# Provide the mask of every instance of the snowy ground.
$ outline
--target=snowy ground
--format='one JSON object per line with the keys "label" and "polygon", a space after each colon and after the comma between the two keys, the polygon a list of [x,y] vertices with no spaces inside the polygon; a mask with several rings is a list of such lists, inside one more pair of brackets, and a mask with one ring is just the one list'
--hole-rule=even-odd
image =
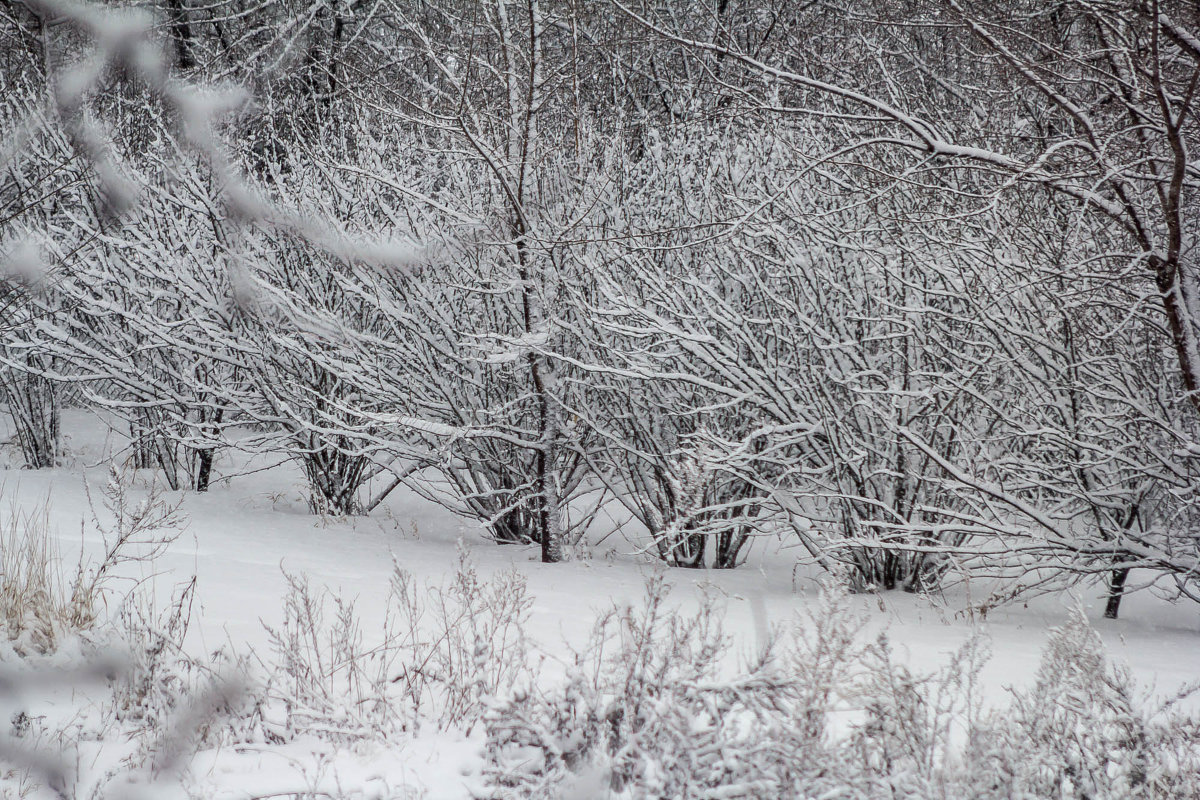
{"label": "snowy ground", "polygon": [[[525,577],[534,602],[528,630],[544,652],[560,652],[583,641],[597,612],[617,602],[637,602],[648,576],[659,569],[617,532],[580,560],[558,565],[541,565],[533,548],[490,545],[477,527],[401,490],[369,518],[333,522],[308,515],[300,474],[290,465],[226,454],[217,466],[223,476],[207,494],[184,494],[181,507],[188,520],[184,533],[148,570],[155,595],[166,598],[173,587],[196,577],[196,607],[188,646],[199,652],[269,648],[264,625],[279,626],[286,587],[284,571],[304,574],[343,597],[355,599],[366,637],[381,623],[393,558],[420,579],[439,583],[455,568],[457,543],[465,542],[481,575],[515,567]],[[992,611],[985,622],[956,612],[966,603],[965,588],[951,596],[932,598],[895,593],[851,598],[870,618],[871,631],[887,630],[903,659],[915,670],[934,670],[981,626],[989,637],[993,656],[982,674],[989,698],[1003,704],[1007,689],[1031,682],[1050,628],[1063,622],[1071,607],[1081,604],[1116,662],[1125,663],[1138,681],[1165,695],[1200,679],[1200,607],[1169,604],[1145,592],[1127,599],[1119,621],[1101,620],[1102,603],[1096,594],[1048,597]],[[483,757],[477,733],[420,735],[400,748],[359,747],[339,752],[318,741],[201,754],[190,766],[189,785],[210,797],[267,797],[320,789],[330,794],[357,791],[366,796],[470,797]],[[759,541],[745,566],[735,571],[669,571],[673,601],[689,614],[705,591],[723,596],[727,629],[747,651],[761,634],[762,608],[769,624],[784,624],[814,601],[816,580],[794,570],[794,551],[777,541]],[[48,499],[50,527],[67,562],[80,550],[93,553],[100,543],[82,521],[89,516],[85,481],[100,486],[119,441],[93,418],[74,413],[68,417],[70,466],[46,471],[0,470],[0,504],[31,508]],[[97,772],[121,749],[96,743],[95,761],[80,770]],[[64,701],[61,692],[44,700],[45,714]],[[150,796],[165,796],[158,786]]]}

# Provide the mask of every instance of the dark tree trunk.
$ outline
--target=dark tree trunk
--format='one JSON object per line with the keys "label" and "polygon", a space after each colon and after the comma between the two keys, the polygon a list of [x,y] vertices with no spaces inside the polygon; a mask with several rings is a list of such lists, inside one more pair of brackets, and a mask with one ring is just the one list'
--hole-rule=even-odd
{"label": "dark tree trunk", "polygon": [[707,539],[705,535],[690,532],[685,529],[679,540],[674,544],[673,555],[677,566],[688,568],[702,568],[704,564],[704,558],[706,549]]}
{"label": "dark tree trunk", "polygon": [[1109,591],[1104,617],[1108,619],[1117,619],[1120,605],[1124,595],[1124,589],[1130,570],[1126,567],[1113,569],[1110,576]]}
{"label": "dark tree trunk", "polygon": [[168,0],[167,5],[171,39],[174,45],[176,66],[182,70],[188,70],[195,66],[192,35],[190,24],[185,6],[186,0]]}
{"label": "dark tree trunk", "polygon": [[1200,379],[1190,358],[1188,342],[1190,338],[1186,326],[1190,324],[1187,320],[1177,264],[1156,256],[1151,256],[1150,262],[1162,300],[1184,387],[1194,408],[1200,411]]}
{"label": "dark tree trunk", "polygon": [[523,544],[538,543],[536,512],[530,507],[523,503],[514,508],[510,508],[490,523],[490,529],[493,540],[499,544]]}
{"label": "dark tree trunk", "polygon": [[209,489],[211,477],[212,468],[215,452],[215,448],[204,448],[196,451],[197,464],[195,482],[195,490],[198,492],[205,492]]}
{"label": "dark tree trunk", "polygon": [[[210,488],[212,469],[217,447],[210,445],[194,449],[196,464],[194,480],[194,489],[199,492],[205,492]],[[202,408],[200,412],[201,422],[207,422],[201,429],[205,435],[209,437],[210,441],[216,441],[220,433],[219,425],[223,419],[224,409],[220,408],[210,412]],[[210,419],[205,420],[211,414]]]}

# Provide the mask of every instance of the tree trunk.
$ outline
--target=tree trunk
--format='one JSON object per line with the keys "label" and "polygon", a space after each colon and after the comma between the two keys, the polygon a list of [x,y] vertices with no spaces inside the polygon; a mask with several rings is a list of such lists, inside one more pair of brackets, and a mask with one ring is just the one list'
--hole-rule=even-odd
{"label": "tree trunk", "polygon": [[209,489],[213,462],[215,453],[215,448],[201,448],[196,451],[197,466],[194,487],[197,492],[205,492]]}
{"label": "tree trunk", "polygon": [[1181,283],[1178,265],[1153,255],[1150,259],[1158,288],[1162,296],[1171,336],[1185,389],[1194,408],[1200,411],[1200,378],[1197,374],[1196,355],[1196,340]]}
{"label": "tree trunk", "polygon": [[318,443],[316,447],[302,456],[302,461],[310,487],[309,507],[312,513],[320,515],[341,516],[359,515],[364,512],[358,500],[358,492],[364,477],[367,460],[361,456],[343,452],[335,445]]}
{"label": "tree trunk", "polygon": [[168,0],[168,16],[171,38],[174,44],[176,67],[182,70],[190,69],[196,64],[192,50],[192,34],[185,4],[185,0]]}
{"label": "tree trunk", "polygon": [[1113,569],[1110,575],[1109,592],[1104,615],[1105,619],[1117,619],[1120,605],[1124,595],[1124,588],[1130,571],[1128,567]]}
{"label": "tree trunk", "polygon": [[[196,491],[205,492],[209,489],[213,464],[217,448],[210,445],[194,449],[196,464],[193,486]],[[224,409],[219,408],[211,414],[210,424],[202,426],[202,431],[212,440],[216,440],[219,434],[219,424],[223,418]],[[200,412],[201,422],[207,414],[202,408]]]}

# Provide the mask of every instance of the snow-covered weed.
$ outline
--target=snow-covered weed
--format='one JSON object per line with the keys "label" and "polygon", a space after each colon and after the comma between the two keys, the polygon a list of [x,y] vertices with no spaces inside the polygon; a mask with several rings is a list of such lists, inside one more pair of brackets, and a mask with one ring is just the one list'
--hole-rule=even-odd
{"label": "snow-covered weed", "polygon": [[[19,768],[0,773],[0,796],[44,793],[46,786],[64,796],[105,796],[108,784],[128,786],[172,778],[198,747],[211,740],[210,730],[232,710],[243,682],[226,678],[211,665],[188,656],[182,648],[191,616],[194,580],[182,587],[165,610],[158,611],[142,588],[145,569],[177,537],[182,523],[177,504],[169,504],[155,487],[140,501],[130,497],[128,476],[113,467],[98,504],[92,503],[92,528],[104,548],[97,559],[68,564],[60,558],[49,534],[48,503],[28,512],[11,511],[0,541],[0,615],[6,636],[0,654],[0,705],[11,718],[8,731],[0,726],[0,757]],[[47,720],[26,710],[34,698],[78,691],[97,692],[100,700],[68,719]],[[122,740],[120,760],[93,777],[79,776],[79,754],[96,742]],[[115,598],[110,595],[125,580],[133,586]]]}
{"label": "snow-covered weed", "polygon": [[509,690],[529,673],[529,651],[525,627],[532,604],[524,577],[514,570],[502,571],[485,581],[479,577],[466,549],[460,545],[455,573],[447,586],[429,585],[422,595],[410,574],[395,565],[391,585],[393,603],[388,612],[406,628],[407,651],[403,672],[395,678],[411,701],[418,723],[425,708],[424,718],[430,719],[441,729],[460,725],[469,731],[480,718],[490,700]]}
{"label": "snow-covered weed", "polygon": [[[403,746],[423,724],[467,734],[481,720],[486,732],[485,781],[480,798],[809,798],[941,800],[1101,800],[1200,797],[1200,721],[1169,702],[1155,706],[1142,697],[1126,673],[1107,662],[1099,639],[1080,613],[1052,634],[1032,687],[1013,691],[1007,709],[987,704],[977,688],[988,653],[986,640],[974,636],[933,673],[917,674],[896,660],[888,637],[864,638],[865,618],[836,584],[826,585],[813,609],[789,625],[769,629],[761,614],[754,648],[738,654],[722,628],[723,608],[709,597],[687,614],[669,604],[669,586],[661,575],[648,580],[643,601],[601,612],[586,643],[572,653],[564,676],[530,668],[538,653],[523,633],[530,601],[516,572],[481,578],[463,551],[454,576],[446,583],[421,587],[399,566],[394,569],[387,618],[371,640],[351,603],[290,575],[284,623],[269,632],[274,648],[263,660],[266,681],[251,689],[244,660],[191,659],[183,649],[194,585],[184,585],[164,611],[130,602],[115,622],[128,654],[120,661],[83,658],[80,668],[41,673],[22,662],[0,671],[0,696],[17,684],[89,682],[108,689],[98,711],[65,723],[14,715],[0,742],[0,758],[25,758],[28,768],[0,776],[4,790],[37,796],[47,785],[80,796],[107,796],[112,791],[188,791],[193,754],[231,745],[259,750],[317,737],[335,750],[372,740],[387,748]],[[108,754],[100,774],[83,769],[82,755],[100,741]],[[316,776],[310,795],[345,796],[338,782]]]}
{"label": "snow-covered weed", "polygon": [[353,602],[323,589],[315,591],[304,576],[286,575],[288,586],[282,626],[266,628],[273,649],[265,665],[269,674],[266,693],[269,707],[283,710],[279,718],[266,711],[268,732],[284,741],[305,733],[344,742],[372,738],[388,739],[429,722],[439,728],[473,726],[491,698],[508,689],[528,671],[528,649],[523,628],[531,604],[523,577],[512,571],[481,580],[465,551],[460,548],[458,566],[448,585],[417,586],[411,575],[396,564],[393,569],[386,618],[368,643]]}
{"label": "snow-covered weed", "polygon": [[962,729],[973,735],[981,723],[982,700],[977,690],[979,672],[988,657],[987,642],[977,635],[969,639],[937,672],[925,675],[915,674],[894,658],[892,644],[886,635],[881,635],[856,658],[856,676],[844,692],[851,706],[862,716],[845,742],[835,742],[835,758],[852,764],[862,796],[871,797],[888,793],[890,787],[916,798],[949,798],[958,796],[955,787],[960,778],[956,754],[962,745]]}
{"label": "snow-covered weed", "polygon": [[45,654],[57,648],[65,638],[92,630],[98,619],[102,595],[119,576],[122,567],[131,563],[151,561],[177,537],[182,522],[176,505],[169,504],[155,488],[140,502],[129,498],[127,478],[113,466],[101,498],[103,512],[92,506],[93,527],[100,533],[104,550],[99,560],[89,561],[82,557],[74,566],[65,565],[49,535],[49,499],[38,507],[24,510],[13,504],[0,532],[0,620],[3,624],[6,642],[18,655]]}
{"label": "snow-covered weed", "polygon": [[245,662],[222,650],[201,659],[185,650],[185,641],[192,616],[196,585],[195,579],[179,587],[165,609],[157,610],[145,595],[137,595],[124,605],[116,622],[117,636],[124,653],[124,662],[111,681],[111,699],[105,709],[112,724],[125,730],[146,732],[145,751],[155,754],[156,762],[178,758],[163,753],[178,753],[181,749],[182,724],[187,730],[188,748],[219,741],[230,725],[237,729],[245,728],[253,708],[239,704],[249,680]]}
{"label": "snow-covered weed", "polygon": [[305,576],[285,574],[288,586],[282,623],[279,628],[267,627],[272,652],[264,665],[268,672],[266,692],[269,705],[283,709],[282,717],[267,713],[265,727],[270,737],[285,742],[304,732],[343,742],[375,736],[387,737],[405,729],[410,717],[391,697],[390,678],[400,654],[396,631],[386,624],[379,645],[366,647],[354,603],[324,589],[314,590]]}
{"label": "snow-covered weed", "polygon": [[[486,734],[483,798],[808,798],[940,800],[1110,800],[1200,797],[1200,718],[1180,712],[1177,702],[1149,703],[1124,671],[1108,663],[1099,639],[1081,613],[1053,632],[1032,687],[1012,691],[1007,709],[986,703],[977,686],[989,653],[986,640],[975,636],[934,673],[917,674],[895,658],[888,637],[864,638],[865,615],[854,610],[844,587],[829,582],[811,611],[772,629],[760,612],[755,646],[738,653],[723,629],[724,609],[709,596],[690,614],[671,606],[664,576],[649,579],[643,600],[599,613],[587,642],[571,653],[563,676],[533,667],[550,656],[525,637],[532,602],[515,570],[481,578],[464,548],[452,576],[443,584],[421,585],[396,563],[382,625],[367,628],[351,601],[289,574],[282,625],[267,630],[272,649],[258,658],[263,680],[255,686],[244,656],[191,657],[184,647],[196,584],[183,585],[163,610],[141,592],[130,593],[111,620],[75,597],[95,598],[122,563],[162,548],[162,526],[175,518],[158,499],[132,506],[116,476],[105,491],[109,510],[104,561],[63,573],[46,537],[45,512],[6,532],[25,549],[4,548],[4,613],[27,601],[35,608],[12,649],[22,657],[0,665],[0,701],[42,686],[64,693],[83,680],[103,698],[73,719],[43,720],[18,701],[0,722],[0,759],[22,761],[24,769],[0,772],[0,792],[41,796],[47,787],[72,796],[189,791],[191,758],[201,750],[286,748],[300,739],[321,739],[334,751],[372,741],[385,748],[401,746],[425,726],[468,735],[481,723]],[[92,626],[73,651],[53,650],[63,630],[77,630]],[[344,796],[341,786],[317,775],[309,795]],[[87,762],[98,746],[106,753],[102,769]],[[124,645],[120,660],[99,643]]]}

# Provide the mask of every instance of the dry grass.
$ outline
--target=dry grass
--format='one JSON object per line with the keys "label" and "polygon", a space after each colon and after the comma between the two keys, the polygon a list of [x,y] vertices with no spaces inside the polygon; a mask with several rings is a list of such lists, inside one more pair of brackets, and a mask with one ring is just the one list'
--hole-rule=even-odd
{"label": "dry grass", "polygon": [[120,572],[119,568],[130,563],[153,560],[178,534],[180,519],[177,506],[166,503],[159,491],[153,489],[141,502],[130,499],[123,475],[114,468],[102,494],[102,509],[92,508],[92,523],[100,533],[104,552],[99,561],[89,561],[82,556],[74,566],[65,564],[50,534],[50,498],[29,509],[10,502],[0,533],[0,620],[5,638],[18,655],[45,654],[54,651],[65,637],[90,631],[97,623],[102,595]]}
{"label": "dry grass", "polygon": [[0,616],[6,638],[19,654],[43,654],[54,650],[65,634],[89,629],[96,619],[95,584],[87,580],[82,562],[72,570],[64,568],[60,555],[49,534],[49,499],[33,508],[24,510],[13,503],[9,508],[0,533]]}

